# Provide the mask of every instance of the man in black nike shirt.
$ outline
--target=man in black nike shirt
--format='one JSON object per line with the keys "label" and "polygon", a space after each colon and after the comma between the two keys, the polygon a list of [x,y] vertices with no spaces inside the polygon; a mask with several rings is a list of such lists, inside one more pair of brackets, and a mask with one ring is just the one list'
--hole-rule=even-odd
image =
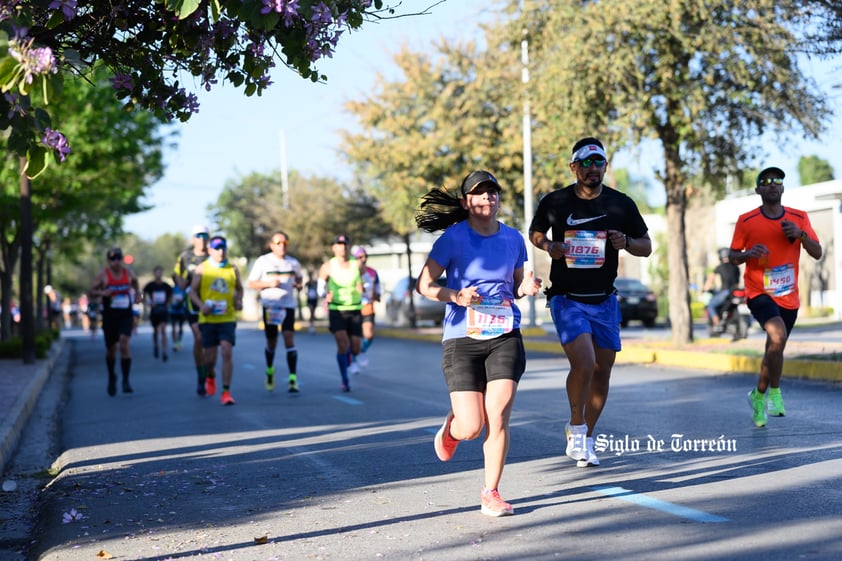
{"label": "man in black nike shirt", "polygon": [[583,138],[574,145],[569,166],[577,182],[547,194],[540,202],[530,227],[530,240],[537,247],[547,252],[551,256],[550,285],[546,290],[548,303],[558,336],[570,364],[566,384],[571,417],[566,427],[567,443],[566,454],[583,467],[600,465],[593,447],[593,430],[607,399],[610,376],[616,354],[621,348],[619,329],[621,317],[613,284],[617,275],[619,251],[624,250],[635,256],[648,256],[651,252],[651,243],[646,225],[634,201],[626,195],[602,183],[608,163],[603,144],[596,138]]}

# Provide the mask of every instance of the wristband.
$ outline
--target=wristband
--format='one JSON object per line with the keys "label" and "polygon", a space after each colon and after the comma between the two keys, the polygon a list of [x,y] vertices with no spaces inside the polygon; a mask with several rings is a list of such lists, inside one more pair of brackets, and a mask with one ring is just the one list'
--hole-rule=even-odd
{"label": "wristband", "polygon": [[629,244],[629,236],[627,235],[625,235],[625,244],[624,249],[627,250],[628,250]]}
{"label": "wristband", "polygon": [[802,230],[802,231],[799,237],[802,242],[807,240],[808,238],[808,237],[805,231]]}

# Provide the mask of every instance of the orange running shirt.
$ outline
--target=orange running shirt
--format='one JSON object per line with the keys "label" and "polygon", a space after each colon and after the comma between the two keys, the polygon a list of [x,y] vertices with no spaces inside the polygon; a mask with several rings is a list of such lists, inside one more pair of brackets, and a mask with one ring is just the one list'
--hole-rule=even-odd
{"label": "orange running shirt", "polygon": [[757,259],[749,258],[745,264],[744,281],[747,297],[753,298],[765,293],[771,296],[780,307],[788,309],[798,309],[800,305],[798,282],[799,260],[802,246],[800,240],[790,241],[783,233],[781,222],[785,219],[794,223],[812,239],[818,239],[806,212],[784,206],[784,212],[780,217],[772,218],[765,216],[759,208],[743,214],[738,218],[730,247],[734,251],[747,251],[756,244],[764,244],[769,250],[768,256]]}

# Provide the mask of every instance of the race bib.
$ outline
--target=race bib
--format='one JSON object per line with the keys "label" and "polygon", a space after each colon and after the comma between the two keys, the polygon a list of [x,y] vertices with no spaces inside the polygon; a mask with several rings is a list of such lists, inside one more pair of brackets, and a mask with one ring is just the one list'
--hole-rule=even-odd
{"label": "race bib", "polygon": [[765,269],[763,277],[764,287],[766,293],[771,296],[785,296],[795,291],[796,281],[795,269],[793,264],[787,264],[769,269]]}
{"label": "race bib", "polygon": [[512,331],[514,324],[514,317],[512,301],[501,297],[486,297],[479,297],[479,301],[470,305],[467,310],[467,322],[466,335],[472,339],[481,340],[491,339]]}
{"label": "race bib", "polygon": [[129,294],[121,293],[123,294],[117,294],[112,296],[110,306],[113,309],[127,309],[131,307],[131,303],[130,301]]}
{"label": "race bib", "polygon": [[178,305],[182,303],[184,299],[182,295],[180,294],[173,294],[172,299],[172,304],[174,305]]}
{"label": "race bib", "polygon": [[284,320],[286,316],[286,308],[267,308],[267,319],[266,323],[272,325],[282,325]]}
{"label": "race bib", "polygon": [[156,291],[152,293],[152,298],[153,304],[158,305],[162,305],[166,303],[166,291]]}
{"label": "race bib", "polygon": [[567,250],[565,256],[566,263],[569,268],[601,268],[605,262],[605,250],[607,238],[607,231],[577,230],[565,230],[564,242],[567,246]]}
{"label": "race bib", "polygon": [[227,311],[227,301],[223,300],[206,300],[204,305],[208,306],[211,310],[209,315],[224,315]]}

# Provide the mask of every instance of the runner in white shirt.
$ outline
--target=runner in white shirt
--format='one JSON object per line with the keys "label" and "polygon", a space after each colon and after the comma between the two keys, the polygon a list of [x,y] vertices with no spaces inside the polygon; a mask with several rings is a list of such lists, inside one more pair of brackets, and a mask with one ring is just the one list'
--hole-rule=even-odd
{"label": "runner in white shirt", "polygon": [[286,254],[289,236],[280,230],[271,235],[269,246],[271,251],[259,257],[252,266],[247,283],[249,288],[261,291],[260,298],[262,302],[266,341],[265,355],[266,365],[266,374],[265,387],[269,392],[275,389],[274,369],[275,350],[277,345],[279,325],[283,336],[289,373],[288,384],[288,392],[294,393],[299,391],[297,375],[297,352],[294,339],[295,328],[296,290],[302,287],[303,277],[301,265],[297,259]]}

